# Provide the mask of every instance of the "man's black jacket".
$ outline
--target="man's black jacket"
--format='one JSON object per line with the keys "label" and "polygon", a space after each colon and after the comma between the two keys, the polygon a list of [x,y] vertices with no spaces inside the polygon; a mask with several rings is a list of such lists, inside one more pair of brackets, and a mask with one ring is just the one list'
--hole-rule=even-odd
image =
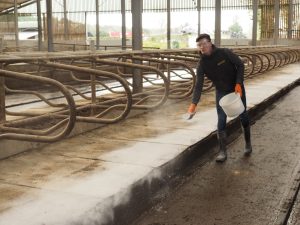
{"label": "man's black jacket", "polygon": [[204,80],[204,76],[205,76],[212,81],[216,89],[222,91],[234,91],[234,86],[238,83],[242,85],[244,77],[244,65],[241,59],[234,53],[230,50],[225,48],[218,48],[213,45],[213,49],[212,54],[208,56],[203,54],[198,64],[197,71],[197,79],[195,87],[193,94],[192,103],[197,104],[200,99]]}

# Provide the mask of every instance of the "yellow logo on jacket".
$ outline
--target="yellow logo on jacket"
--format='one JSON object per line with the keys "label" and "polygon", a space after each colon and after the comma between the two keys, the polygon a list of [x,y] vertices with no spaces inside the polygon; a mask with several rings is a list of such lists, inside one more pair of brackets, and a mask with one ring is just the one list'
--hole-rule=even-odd
{"label": "yellow logo on jacket", "polygon": [[225,63],[225,59],[217,63],[218,67],[219,66]]}

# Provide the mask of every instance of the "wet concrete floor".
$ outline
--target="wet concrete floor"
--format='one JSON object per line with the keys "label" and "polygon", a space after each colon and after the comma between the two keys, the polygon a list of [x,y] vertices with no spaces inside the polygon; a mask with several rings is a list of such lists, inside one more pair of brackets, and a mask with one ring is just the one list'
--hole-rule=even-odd
{"label": "wet concrete floor", "polygon": [[[275,224],[277,216],[282,209],[286,193],[293,180],[295,172],[299,171],[300,153],[300,87],[298,86],[272,106],[270,110],[252,126],[252,132],[253,154],[248,158],[243,156],[243,149],[244,143],[242,135],[228,146],[229,152],[228,160],[223,164],[215,163],[214,158],[210,157],[205,165],[199,166],[186,177],[181,185],[171,193],[165,193],[167,197],[139,218],[133,225],[236,225]],[[299,197],[296,206],[289,224],[300,224]]]}

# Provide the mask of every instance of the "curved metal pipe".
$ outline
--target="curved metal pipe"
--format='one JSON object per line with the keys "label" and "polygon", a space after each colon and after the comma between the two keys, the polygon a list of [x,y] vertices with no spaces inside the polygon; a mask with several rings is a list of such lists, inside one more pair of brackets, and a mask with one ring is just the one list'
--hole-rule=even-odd
{"label": "curved metal pipe", "polygon": [[[41,133],[41,135],[35,135],[34,132],[31,134],[23,134],[13,133],[13,130],[8,127],[6,130],[6,125],[10,124],[5,122],[1,124],[1,131],[8,131],[11,133],[0,134],[0,139],[10,139],[26,141],[52,142],[59,140],[68,135],[72,130],[75,124],[76,118],[75,103],[73,98],[70,94],[68,90],[59,82],[48,78],[35,76],[16,72],[8,71],[0,69],[0,75],[6,77],[17,79],[25,80],[29,80],[34,82],[38,82],[55,86],[62,92],[67,101],[69,109],[69,115],[67,124],[65,128],[59,133],[49,137],[47,131],[45,134]],[[55,128],[61,127],[62,124],[57,127]],[[48,116],[50,115],[45,115]]]}

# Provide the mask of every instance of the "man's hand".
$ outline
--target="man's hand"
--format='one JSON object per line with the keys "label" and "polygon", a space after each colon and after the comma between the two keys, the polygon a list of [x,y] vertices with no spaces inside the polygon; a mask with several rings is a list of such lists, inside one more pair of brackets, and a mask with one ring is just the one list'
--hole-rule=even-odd
{"label": "man's hand", "polygon": [[191,103],[188,109],[188,111],[189,117],[186,119],[189,119],[187,120],[192,119],[196,112],[196,104],[192,103]]}
{"label": "man's hand", "polygon": [[235,87],[235,93],[237,93],[241,96],[239,97],[242,97],[242,88],[240,84],[236,84]]}
{"label": "man's hand", "polygon": [[188,113],[193,114],[196,112],[196,104],[192,103],[191,103],[188,109]]}

